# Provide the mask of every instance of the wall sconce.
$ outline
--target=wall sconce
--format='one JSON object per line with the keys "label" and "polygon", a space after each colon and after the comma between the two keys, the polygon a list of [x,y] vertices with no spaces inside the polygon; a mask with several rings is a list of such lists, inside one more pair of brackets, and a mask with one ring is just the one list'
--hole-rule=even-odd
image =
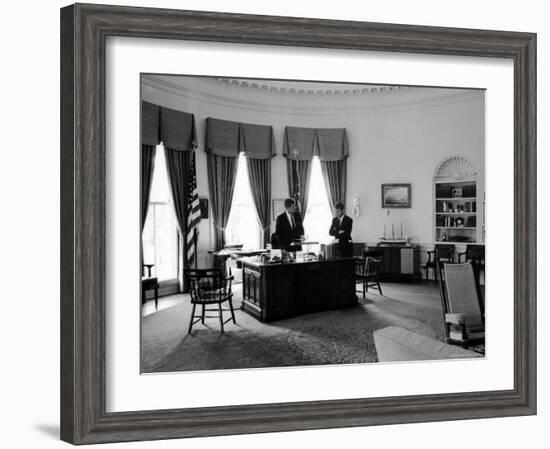
{"label": "wall sconce", "polygon": [[360,214],[360,202],[359,198],[354,198],[353,201],[353,210],[354,216],[358,217]]}

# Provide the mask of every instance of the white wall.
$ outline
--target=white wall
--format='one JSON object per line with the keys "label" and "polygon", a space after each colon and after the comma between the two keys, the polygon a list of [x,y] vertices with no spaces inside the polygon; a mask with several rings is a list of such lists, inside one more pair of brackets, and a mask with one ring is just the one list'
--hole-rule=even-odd
{"label": "white wall", "polygon": [[[457,154],[467,157],[478,171],[478,196],[483,199],[485,162],[484,157],[484,92],[480,90],[424,89],[412,88],[396,92],[349,95],[325,95],[274,93],[252,88],[229,86],[224,83],[194,78],[148,77],[143,84],[143,99],[163,106],[194,113],[196,118],[199,148],[197,159],[198,188],[200,195],[208,196],[204,147],[205,119],[209,117],[273,126],[277,155],[272,162],[272,198],[284,198],[288,196],[285,159],[282,155],[284,126],[295,126],[321,128],[342,127],[347,128],[349,147],[347,195],[348,214],[352,213],[352,198],[360,198],[361,214],[354,218],[353,238],[357,241],[374,242],[382,236],[384,223],[390,230],[393,222],[397,231],[403,225],[405,231],[417,244],[433,241],[433,177],[436,166],[446,157]],[[381,183],[412,183],[412,207],[408,209],[381,209]],[[208,224],[203,220],[199,245],[203,255],[212,245]]]}
{"label": "white wall", "polygon": [[[4,147],[4,169],[0,182],[3,195],[3,212],[11,211],[0,223],[0,232],[5,238],[0,266],[3,279],[9,279],[3,285],[4,315],[0,332],[2,347],[1,415],[3,424],[0,439],[4,447],[55,449],[70,447],[58,440],[59,424],[59,157],[59,27],[59,7],[70,3],[66,1],[47,2],[31,0],[26,2],[8,2],[3,6],[4,22],[1,30],[4,65],[0,75],[4,89],[2,115],[5,131],[13,138]],[[548,444],[550,390],[545,382],[548,377],[550,356],[548,289],[548,256],[550,249],[547,230],[549,226],[549,177],[542,175],[550,170],[549,151],[543,151],[548,142],[548,127],[539,119],[538,136],[539,154],[538,275],[538,380],[539,416],[338,429],[107,445],[101,448],[238,448],[242,449],[307,447],[328,448],[355,446],[437,449],[460,449],[467,445],[483,448],[545,448]],[[356,20],[538,32],[539,117],[550,117],[550,100],[546,80],[549,74],[550,46],[549,18],[545,2],[530,0],[515,2],[465,0],[450,7],[434,0],[371,2],[348,0],[325,2],[282,0],[275,2],[261,2],[250,0],[135,0],[89,1],[93,3],[103,3],[302,16]],[[32,135],[28,130],[28,123],[20,120],[30,112],[34,118]],[[23,139],[30,136],[36,139],[30,144],[22,144]]]}

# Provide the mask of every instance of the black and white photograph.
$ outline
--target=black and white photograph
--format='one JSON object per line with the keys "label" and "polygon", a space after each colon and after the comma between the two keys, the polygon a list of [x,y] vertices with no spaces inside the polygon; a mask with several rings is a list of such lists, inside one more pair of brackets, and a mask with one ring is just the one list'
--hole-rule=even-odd
{"label": "black and white photograph", "polygon": [[333,82],[141,73],[141,243],[141,336],[141,373],[249,369],[481,358],[486,357],[485,334],[485,90],[426,86],[337,83]]}
{"label": "black and white photograph", "polygon": [[548,304],[550,172],[549,128],[541,118],[550,117],[550,89],[545,88],[550,66],[550,18],[545,2],[464,1],[448,6],[434,0],[371,2],[219,0],[88,0],[84,3],[31,1],[5,3],[3,10],[3,152],[2,289],[6,313],[2,322],[2,448],[60,449],[72,446],[153,449],[290,449],[294,448],[331,449],[354,445],[380,448],[462,449],[467,446],[546,449],[550,424],[550,388],[544,387],[550,368],[550,309]]}

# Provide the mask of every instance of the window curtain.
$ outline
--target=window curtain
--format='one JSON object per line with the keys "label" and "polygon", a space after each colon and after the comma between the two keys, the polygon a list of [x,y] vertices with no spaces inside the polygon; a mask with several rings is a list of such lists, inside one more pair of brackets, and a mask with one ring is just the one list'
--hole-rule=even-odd
{"label": "window curtain", "polygon": [[320,158],[323,178],[333,212],[335,211],[334,206],[337,202],[345,203],[347,175],[346,170],[346,162],[348,155],[348,147],[346,131],[343,127],[342,129],[316,129],[316,152]]}
{"label": "window curtain", "polygon": [[297,200],[302,218],[305,218],[305,214],[307,209],[311,163],[316,147],[316,136],[314,128],[285,127],[283,146],[283,154],[287,159],[287,177],[289,196]]}
{"label": "window curtain", "polygon": [[225,228],[229,219],[236,177],[237,162],[240,146],[239,142],[240,128],[239,123],[211,118],[206,118],[206,143],[208,180],[213,220],[215,228],[215,250],[221,250],[225,244]]}
{"label": "window curtain", "polygon": [[147,215],[154,168],[154,164],[156,151],[156,146],[144,144],[142,142],[141,169],[141,229],[142,233]]}
{"label": "window curtain", "polygon": [[160,131],[159,127],[160,113],[160,107],[156,105],[146,102],[142,102],[141,121],[141,231],[143,229],[147,215],[154,168],[154,163],[156,150],[156,146],[160,143]]}
{"label": "window curtain", "polygon": [[207,158],[208,181],[215,229],[215,246],[216,250],[222,249],[225,244],[225,230],[229,217],[235,184],[237,164],[237,157],[230,157],[218,156],[214,154],[208,153]]}
{"label": "window curtain", "polygon": [[[180,265],[187,269],[186,258],[181,256],[187,253],[186,239],[181,237],[186,235],[187,217],[187,202],[189,191],[189,178],[191,166],[192,152],[196,146],[196,136],[194,116],[193,114],[161,107],[161,138],[164,145],[167,172],[175,214],[180,234],[180,248],[178,257]],[[179,269],[178,282],[181,290],[185,291],[184,281],[182,273]]]}
{"label": "window curtain", "polygon": [[275,154],[275,147],[272,127],[268,126],[249,124],[240,124],[240,148],[245,154],[247,161],[249,180],[253,199],[262,231],[262,244],[263,248],[270,241],[271,209],[271,159]]}
{"label": "window curtain", "polygon": [[333,213],[335,212],[334,205],[338,202],[345,203],[346,185],[346,160],[344,159],[339,161],[321,161],[321,166],[323,178]]}

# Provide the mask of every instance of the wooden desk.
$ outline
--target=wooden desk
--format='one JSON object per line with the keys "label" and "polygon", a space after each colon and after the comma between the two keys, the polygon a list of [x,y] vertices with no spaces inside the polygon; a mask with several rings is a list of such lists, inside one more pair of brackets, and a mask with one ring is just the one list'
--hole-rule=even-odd
{"label": "wooden desk", "polygon": [[258,261],[243,258],[243,310],[263,322],[272,321],[304,314],[353,306],[357,304],[355,289],[354,258],[337,258],[332,260],[289,263],[283,264],[263,264]]}

